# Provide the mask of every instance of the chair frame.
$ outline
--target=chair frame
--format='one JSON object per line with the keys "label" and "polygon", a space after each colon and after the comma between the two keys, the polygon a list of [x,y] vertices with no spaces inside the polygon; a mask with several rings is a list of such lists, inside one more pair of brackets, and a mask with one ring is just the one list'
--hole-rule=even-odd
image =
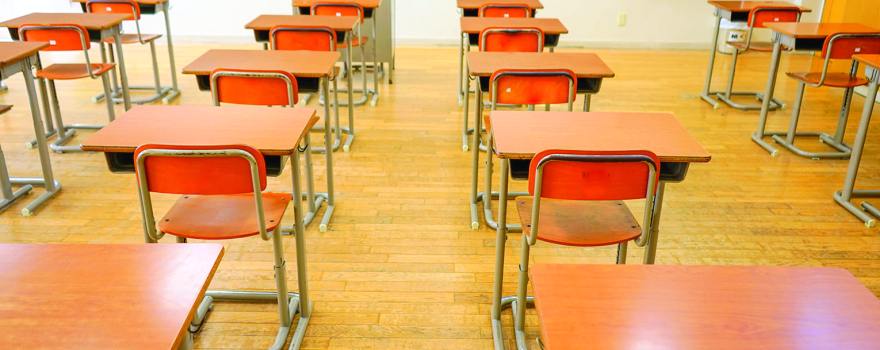
{"label": "chair frame", "polygon": [[[360,4],[352,2],[336,2],[332,1],[322,2],[319,1],[312,4],[310,8],[310,13],[317,16],[317,10],[321,7],[345,7],[356,8],[360,19],[357,27],[353,34],[359,43],[361,57],[362,77],[362,87],[359,89],[352,89],[353,93],[360,93],[363,95],[358,99],[351,102],[355,105],[364,105],[369,101],[371,106],[377,106],[379,94],[378,81],[378,73],[379,69],[376,44],[377,34],[376,28],[377,24],[375,10],[371,22],[371,46],[373,61],[373,90],[368,89],[368,83],[365,45],[362,40],[362,28],[366,18],[366,10]],[[351,66],[345,67],[345,74],[352,74],[353,70],[353,62]],[[349,49],[354,42],[353,38],[347,42]],[[350,50],[345,50],[342,55],[349,55]],[[344,57],[344,62],[350,62],[350,58]],[[342,106],[348,106],[348,103],[342,102]]]}
{"label": "chair frame", "polygon": [[[848,33],[838,33],[828,37],[826,41],[825,56],[823,60],[821,75],[817,83],[810,83],[799,81],[798,87],[787,133],[771,135],[773,140],[788,150],[799,156],[814,159],[848,159],[851,154],[851,147],[844,142],[844,138],[850,110],[854,88],[845,88],[836,130],[833,136],[825,132],[817,131],[811,131],[801,132],[797,131],[801,108],[803,103],[806,87],[820,87],[825,86],[825,81],[827,77],[834,43],[841,38],[875,38],[880,41],[880,34]],[[820,142],[829,146],[835,151],[825,152],[815,152],[807,151],[795,145],[796,137],[818,137]],[[852,60],[849,75],[854,78],[858,73],[859,65],[858,61]]]}
{"label": "chair frame", "polygon": [[[755,98],[759,101],[763,101],[763,94],[751,91],[734,91],[733,88],[737,64],[740,50],[734,47],[733,50],[728,79],[725,91],[715,93],[717,98],[729,106],[743,111],[757,110],[761,110],[761,104],[746,104],[737,102],[733,100],[733,96],[751,96]],[[752,23],[748,29],[748,34],[746,44],[746,48],[742,50],[743,53],[748,52],[751,46],[754,31],[756,27],[754,23],[755,18],[762,12],[781,11],[788,11],[797,12],[797,23],[801,18],[801,9],[797,7],[757,7],[750,12],[748,23]],[[784,103],[776,98],[771,98],[769,106],[770,110],[776,110],[784,107]]]}
{"label": "chair frame", "polygon": [[522,3],[486,3],[481,6],[478,10],[478,17],[485,17],[485,11],[489,9],[493,9],[497,8],[502,9],[525,9],[528,13],[527,17],[534,17],[534,10],[526,4]]}
{"label": "chair frame", "polygon": [[[189,329],[190,337],[201,330],[208,313],[212,309],[214,300],[265,302],[277,301],[279,309],[280,325],[273,344],[270,349],[281,350],[286,342],[296,314],[300,314],[290,349],[297,349],[301,343],[310,318],[312,307],[308,297],[308,286],[306,272],[306,261],[302,234],[296,234],[296,239],[299,293],[287,290],[286,261],[284,257],[280,222],[272,233],[267,232],[262,197],[261,181],[257,161],[253,155],[241,149],[197,150],[175,150],[172,145],[162,149],[149,149],[138,153],[135,160],[138,182],[138,192],[142,211],[145,239],[146,243],[157,243],[164,236],[164,232],[158,232],[152,206],[151,193],[148,186],[145,162],[149,157],[177,157],[194,158],[217,157],[237,157],[247,160],[249,164],[260,238],[265,241],[271,240],[273,244],[276,292],[234,291],[207,291],[197,310]],[[177,237],[177,243],[186,243],[187,239],[183,237]]]}
{"label": "chair frame", "polygon": [[[93,4],[111,4],[130,5],[133,17],[130,21],[134,21],[138,38],[138,41],[141,45],[148,44],[150,49],[154,83],[154,86],[129,86],[129,90],[150,91],[154,91],[152,95],[137,99],[132,99],[131,102],[137,104],[143,104],[155,102],[172,93],[172,87],[163,87],[161,84],[157,56],[155,45],[155,39],[148,42],[143,40],[140,25],[141,14],[139,5],[134,0],[88,0],[84,7],[87,12],[91,13]],[[111,72],[112,92],[112,99],[115,104],[123,103],[122,94],[122,90],[117,79],[117,75],[115,69]],[[109,63],[115,63],[115,56],[113,52],[113,44],[109,43],[100,42],[99,45],[103,62],[108,62],[107,52],[109,49]],[[99,102],[108,95],[101,93],[92,97],[93,102]],[[117,43],[119,46],[123,43]]]}
{"label": "chair frame", "polygon": [[[66,145],[76,134],[76,129],[91,130],[103,129],[103,125],[76,124],[65,124],[62,117],[56,88],[54,80],[40,77],[37,78],[41,91],[45,91],[48,85],[48,94],[43,94],[44,116],[47,121],[47,126],[51,124],[52,119],[57,124],[56,139],[49,146],[51,150],[57,153],[76,152],[82,152],[80,145]],[[88,31],[81,26],[70,24],[42,25],[30,24],[24,24],[18,28],[18,35],[21,41],[27,41],[27,32],[33,30],[71,30],[78,33],[88,75],[92,79],[101,79],[105,94],[111,91],[109,78],[106,72],[97,77],[93,72],[91,60],[88,51],[90,44]],[[112,101],[107,101],[106,105],[109,122],[115,121],[115,109]],[[43,69],[39,53],[36,64],[38,72]],[[33,141],[29,145],[33,146],[37,143]]]}
{"label": "chair frame", "polygon": [[[527,296],[527,289],[529,278],[528,273],[530,252],[530,248],[536,244],[539,230],[540,204],[542,196],[543,174],[544,168],[547,164],[560,161],[571,162],[606,163],[641,163],[647,166],[648,172],[643,219],[640,236],[632,241],[638,246],[643,248],[649,241],[653,229],[654,217],[655,197],[659,182],[659,165],[652,158],[645,155],[627,154],[590,155],[563,153],[554,153],[532,161],[537,161],[533,191],[533,201],[531,221],[531,233],[522,235],[521,256],[521,261],[519,265],[519,275],[517,297],[512,306],[516,343],[518,349],[528,349],[525,333],[525,307],[533,298]],[[617,256],[617,264],[626,264],[626,258],[628,241],[618,243]]]}

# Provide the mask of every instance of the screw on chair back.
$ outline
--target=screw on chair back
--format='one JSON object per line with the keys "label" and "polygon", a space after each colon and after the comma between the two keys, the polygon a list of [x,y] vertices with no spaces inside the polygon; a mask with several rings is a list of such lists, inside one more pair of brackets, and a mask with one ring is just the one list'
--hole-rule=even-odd
{"label": "screw on chair back", "polygon": [[270,31],[270,47],[274,50],[326,51],[337,51],[337,33],[332,29],[325,26],[302,26],[280,25],[273,27]]}
{"label": "screw on chair back", "polygon": [[479,45],[480,51],[495,52],[542,52],[544,47],[544,34],[541,29],[532,27],[511,28],[491,27],[481,31],[479,38]]}
{"label": "screw on chair back", "polygon": [[136,173],[140,198],[145,222],[153,239],[158,239],[153,231],[155,226],[150,193],[156,193],[186,195],[232,195],[253,193],[261,237],[265,240],[269,239],[264,222],[262,192],[267,186],[265,161],[261,153],[252,147],[241,145],[192,146],[174,145],[155,145],[151,144],[138,147],[134,154]]}
{"label": "screw on chair back", "polygon": [[488,3],[481,6],[478,11],[478,17],[491,17],[514,18],[523,18],[532,17],[533,13],[532,9],[527,4],[501,3]]}
{"label": "screw on chair back", "polygon": [[[833,60],[851,60],[852,56],[856,54],[880,54],[880,33],[873,33],[869,34],[861,33],[837,33],[827,37],[822,48],[821,55],[824,59],[822,66],[821,75],[816,84],[809,84],[815,86],[823,86],[829,73],[829,67]],[[856,61],[852,61],[850,75],[854,76],[857,72],[858,64]]]}
{"label": "screw on chair back", "polygon": [[211,87],[214,104],[218,106],[222,103],[274,106],[288,106],[293,107],[298,101],[298,86],[295,77],[288,72],[271,70],[245,70],[220,68],[213,71],[211,75]]}
{"label": "screw on chair back", "polygon": [[566,103],[571,112],[577,89],[577,79],[575,73],[567,69],[533,70],[502,69],[495,72],[490,78],[490,96],[492,103],[492,111],[496,108],[497,104],[522,104],[526,105],[549,104],[561,104]]}
{"label": "screw on chair back", "polygon": [[528,191],[534,198],[532,216],[530,243],[534,244],[537,234],[541,198],[553,199],[601,201],[646,199],[642,234],[636,242],[640,246],[644,245],[651,228],[654,200],[659,181],[660,162],[657,156],[649,151],[595,151],[547,150],[537,154],[530,162]]}
{"label": "screw on chair back", "polygon": [[313,3],[310,10],[312,15],[323,16],[350,16],[359,17],[361,23],[363,23],[365,16],[365,11],[363,6],[357,3],[350,2],[352,3],[332,1],[334,2],[319,2]]}

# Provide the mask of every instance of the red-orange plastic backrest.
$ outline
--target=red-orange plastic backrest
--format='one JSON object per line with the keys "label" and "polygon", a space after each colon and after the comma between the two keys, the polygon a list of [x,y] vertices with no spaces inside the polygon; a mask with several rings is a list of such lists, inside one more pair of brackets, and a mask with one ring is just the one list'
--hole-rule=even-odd
{"label": "red-orange plastic backrest", "polygon": [[27,41],[47,42],[51,45],[40,51],[73,51],[86,50],[90,48],[90,38],[87,30],[82,26],[75,24],[53,24],[49,25],[37,24],[24,24],[19,27],[20,40]]}
{"label": "red-orange plastic backrest", "polygon": [[337,39],[336,32],[329,27],[313,26],[286,26],[282,25],[273,27],[270,32],[270,36],[271,46],[276,50],[293,50],[316,51],[335,51]]}
{"label": "red-orange plastic backrest", "polygon": [[[218,76],[215,83],[213,87],[220,103],[225,103],[252,105],[279,106],[290,106],[292,100],[294,104],[298,102],[298,86],[295,77],[288,72],[271,70],[248,70],[219,68],[212,72],[212,77],[219,73],[239,73],[252,74],[258,76]],[[288,94],[288,82],[280,76],[286,77],[291,84],[292,96]]]}
{"label": "red-orange plastic backrest", "polygon": [[528,70],[503,69],[494,72],[490,79],[490,87],[496,84],[496,89],[490,89],[490,99],[493,90],[498,94],[496,102],[503,104],[525,104],[529,105],[540,104],[557,104],[568,103],[570,98],[573,100],[577,90],[577,78],[573,71],[566,69]]}
{"label": "red-orange plastic backrest", "polygon": [[89,0],[86,4],[87,11],[91,13],[100,13],[123,14],[129,15],[128,20],[139,20],[141,16],[140,8],[136,1],[132,0]]}
{"label": "red-orange plastic backrest", "polygon": [[543,52],[543,45],[544,33],[540,28],[528,27],[511,28],[491,27],[481,31],[479,38],[479,46],[481,51],[494,52]]}
{"label": "red-orange plastic backrest", "polygon": [[480,17],[491,17],[514,18],[521,18],[532,17],[532,11],[529,6],[525,4],[501,3],[488,3],[483,5],[479,8],[478,15]]}
{"label": "red-orange plastic backrest", "polygon": [[359,17],[361,22],[364,22],[365,12],[364,7],[357,3],[337,2],[317,2],[312,4],[310,11],[312,15],[323,16],[350,16]]}
{"label": "red-orange plastic backrest", "polygon": [[[216,195],[250,193],[254,193],[250,162],[238,155],[214,155],[203,157],[157,156],[149,156],[145,159],[144,168],[146,173],[147,187],[150,192],[172,194]],[[266,188],[266,172],[264,158],[260,152],[250,146],[238,145],[188,146],[180,145],[161,145],[149,144],[138,147],[133,156],[136,162],[141,153],[151,150],[194,151],[239,150],[250,154],[256,161],[260,187],[260,192]]]}
{"label": "red-orange plastic backrest", "polygon": [[[837,33],[827,37],[824,43],[822,51],[822,57],[828,57],[830,49],[830,59],[851,59],[852,55],[857,54],[880,54],[880,34],[857,34]],[[852,36],[846,36],[836,37],[839,35],[854,35]]]}
{"label": "red-orange plastic backrest", "polygon": [[649,168],[645,163],[637,161],[624,162],[620,161],[611,161],[609,157],[620,156],[641,156],[645,157],[653,162],[658,173],[660,168],[660,162],[656,155],[649,151],[583,151],[561,150],[546,150],[536,155],[531,161],[529,175],[529,193],[534,195],[537,168],[543,158],[552,155],[598,156],[592,160],[557,160],[546,163],[543,168],[541,192],[541,198],[576,200],[620,200],[641,199],[646,197],[649,180]]}
{"label": "red-orange plastic backrest", "polygon": [[750,11],[748,21],[747,23],[749,27],[756,28],[765,28],[766,23],[785,22],[798,22],[801,11],[799,7],[756,6]]}

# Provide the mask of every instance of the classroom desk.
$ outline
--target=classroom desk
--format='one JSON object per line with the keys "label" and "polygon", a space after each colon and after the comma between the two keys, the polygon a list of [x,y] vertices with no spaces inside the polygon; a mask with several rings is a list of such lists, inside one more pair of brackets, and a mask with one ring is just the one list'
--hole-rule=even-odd
{"label": "classroom desk", "polygon": [[464,108],[464,121],[462,135],[463,150],[468,151],[467,138],[469,132],[473,134],[472,143],[472,185],[470,202],[471,206],[471,227],[476,230],[479,226],[478,203],[482,200],[484,207],[484,216],[488,225],[493,228],[497,227],[496,221],[492,218],[491,201],[491,178],[487,182],[487,192],[477,193],[477,179],[481,134],[472,130],[482,130],[483,105],[481,101],[484,92],[488,92],[489,86],[489,79],[493,73],[500,69],[571,69],[578,78],[578,92],[584,93],[584,111],[588,112],[590,108],[590,96],[600,90],[602,79],[615,77],[614,72],[594,53],[517,53],[495,52],[469,52],[467,61],[468,77],[468,91],[472,75],[477,82],[474,122],[474,129],[468,130],[469,101],[465,101]]}
{"label": "classroom desk", "polygon": [[530,270],[536,306],[541,325],[540,336],[546,350],[583,349],[585,345],[593,349],[633,349],[645,347],[667,349],[874,349],[880,342],[880,301],[847,270],[835,268],[723,266],[592,265],[537,264]]}
{"label": "classroom desk", "polygon": [[[311,15],[311,5],[318,2],[327,2],[354,3],[363,7],[364,11],[364,17],[371,20],[371,42],[375,67],[373,71],[373,90],[367,90],[365,86],[363,92],[365,97],[354,102],[355,105],[364,105],[369,98],[371,106],[376,106],[379,96],[378,79],[378,75],[381,68],[378,66],[379,56],[377,49],[379,38],[377,31],[380,17],[380,8],[383,4],[383,0],[296,0],[292,0],[292,5],[296,11],[293,12],[303,15]],[[389,53],[388,57],[389,67],[389,82],[392,81],[391,74],[394,69],[394,47],[393,28],[387,33],[383,32],[383,41],[387,41],[384,45],[389,46]],[[392,16],[393,10],[388,11],[389,20],[389,26],[393,27],[393,20]],[[364,64],[364,82],[366,82],[366,64]],[[393,0],[389,0],[391,7],[395,6]],[[352,57],[350,51],[348,58]],[[349,49],[351,46],[351,42],[349,42]],[[372,98],[368,97],[372,94]]]}
{"label": "classroom desk", "polygon": [[770,102],[773,98],[781,56],[781,50],[783,46],[793,51],[821,51],[825,40],[828,36],[838,33],[880,33],[880,30],[865,25],[853,23],[769,23],[765,26],[773,31],[773,48],[768,77],[757,129],[752,135],[750,139],[775,157],[778,153],[778,149],[763,140],[764,137],[787,134],[787,131],[766,131],[766,122],[770,108]]}
{"label": "classroom desk", "polygon": [[[185,67],[182,73],[195,75],[201,90],[210,90],[210,73],[218,68],[273,70],[281,70],[293,74],[296,78],[300,91],[317,91],[320,82],[325,101],[329,101],[329,79],[334,81],[333,91],[336,92],[336,72],[335,63],[339,58],[340,52],[289,51],[240,50],[210,50]],[[325,147],[312,149],[317,153],[324,153],[326,162],[327,192],[315,193],[315,197],[309,200],[311,210],[307,217],[308,224],[322,203],[326,201],[328,206],[322,218],[319,229],[322,233],[326,231],[335,208],[335,201],[332,150],[338,149],[340,142],[340,128],[336,128],[335,140],[331,137],[330,104],[324,103],[324,126],[315,130],[324,132]],[[336,125],[338,126],[339,104],[335,104]],[[306,154],[307,169],[311,169],[311,156]],[[346,141],[349,146],[354,137],[348,137]]]}
{"label": "classroom desk", "polygon": [[[33,13],[0,23],[0,27],[7,27],[11,37],[15,40],[19,40],[18,29],[21,25],[28,24],[75,24],[86,28],[92,42],[100,43],[104,38],[113,37],[116,42],[121,42],[120,36],[123,22],[129,16],[122,14],[64,13]],[[121,82],[123,90],[123,97],[125,110],[129,110],[131,106],[129,87],[122,45],[115,45]],[[47,117],[50,113],[46,111]]]}
{"label": "classroom desk", "polygon": [[470,17],[462,17],[460,20],[460,26],[459,79],[458,90],[459,106],[463,103],[467,86],[465,74],[465,53],[470,51],[471,45],[479,45],[479,35],[484,29],[494,27],[535,27],[540,29],[545,33],[544,42],[544,46],[549,48],[552,53],[557,45],[561,34],[567,34],[568,30],[559,19],[551,18],[492,18]]}
{"label": "classroom desk", "polygon": [[865,103],[852,149],[843,189],[836,192],[833,197],[836,202],[865,223],[866,227],[873,227],[876,223],[876,217],[880,217],[880,209],[867,202],[863,202],[860,209],[851,202],[851,198],[866,197],[880,197],[880,190],[855,190],[855,184],[872,114],[880,83],[880,55],[854,55],[853,59],[866,67],[866,75],[870,82],[865,98]]}
{"label": "classroom desk", "polygon": [[[177,74],[176,67],[169,16],[169,12],[171,5],[169,0],[135,0],[142,15],[147,14],[156,14],[161,11],[164,17],[165,29],[165,37],[168,48],[169,62],[172,81],[172,86],[169,92],[162,99],[163,103],[168,103],[178,97],[180,93],[178,86]],[[86,4],[88,0],[71,0],[71,2],[79,3],[83,12],[86,12]]]}
{"label": "classroom desk", "polygon": [[[345,59],[347,68],[352,66],[353,51],[351,41],[356,29],[359,25],[358,17],[346,16],[335,17],[331,16],[272,15],[261,15],[245,25],[246,29],[254,30],[255,41],[264,43],[264,47],[268,48],[270,29],[280,25],[315,26],[324,26],[336,31],[338,43],[347,43]],[[339,138],[339,132],[348,135],[342,149],[348,153],[355,137],[354,125],[353,74],[346,74],[347,80],[347,104],[341,104],[347,106],[349,127],[343,128],[337,123],[337,142]]]}
{"label": "classroom desk", "polygon": [[[486,169],[491,169],[491,156],[497,156],[501,161],[499,199],[499,210],[496,234],[496,262],[494,276],[492,318],[493,335],[496,349],[503,349],[503,337],[500,317],[502,308],[510,305],[517,297],[513,296],[502,297],[501,292],[502,285],[506,235],[510,230],[506,222],[507,218],[508,182],[511,160],[528,160],[541,151],[554,149],[609,151],[614,150],[648,150],[656,154],[661,162],[660,181],[655,199],[653,230],[645,248],[644,264],[654,264],[659,232],[659,225],[666,183],[684,181],[690,163],[703,163],[711,161],[711,157],[677,120],[674,115],[667,113],[631,112],[543,112],[493,111],[490,116],[492,141],[489,145]],[[487,173],[487,178],[491,178],[491,174]]]}
{"label": "classroom desk", "polygon": [[457,0],[457,6],[462,12],[462,17],[477,17],[479,14],[479,8],[487,4],[506,4],[527,5],[532,11],[532,16],[534,16],[536,10],[545,8],[539,0]]}
{"label": "classroom desk", "polygon": [[[0,153],[0,205],[0,212],[32,190],[34,186],[43,186],[46,190],[20,211],[23,216],[30,216],[43,203],[60,191],[61,185],[54,177],[48,149],[46,129],[41,116],[37,93],[34,84],[32,69],[36,64],[39,50],[48,46],[48,43],[36,42],[0,42],[0,80],[4,80],[19,72],[23,74],[28,97],[35,134],[36,146],[40,158],[42,178],[10,178],[1,149]],[[16,191],[12,190],[12,184],[23,186]],[[51,117],[46,119],[51,121]]]}
{"label": "classroom desk", "polygon": [[[714,7],[715,24],[713,28],[712,43],[704,86],[702,93],[700,97],[716,109],[720,106],[718,101],[712,97],[721,92],[718,91],[711,91],[711,86],[719,38],[720,27],[722,18],[734,23],[744,23],[748,22],[748,18],[751,10],[758,6],[765,7],[796,7],[797,5],[784,1],[727,1],[709,0],[708,4]],[[810,12],[811,10],[801,7],[801,12]]]}
{"label": "classroom desk", "polygon": [[189,326],[223,255],[223,246],[218,244],[141,244],[129,245],[91,244],[54,244],[50,245],[0,244],[0,309],[3,315],[0,319],[0,349],[167,349],[190,348],[192,344]]}

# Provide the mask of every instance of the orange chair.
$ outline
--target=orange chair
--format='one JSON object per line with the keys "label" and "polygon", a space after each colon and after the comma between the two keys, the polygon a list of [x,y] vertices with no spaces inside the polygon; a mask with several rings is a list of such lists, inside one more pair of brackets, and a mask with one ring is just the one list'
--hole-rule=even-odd
{"label": "orange chair", "polygon": [[[80,145],[72,146],[65,145],[75,134],[75,129],[100,129],[102,125],[64,124],[57,95],[55,80],[72,80],[86,78],[96,79],[101,78],[105,94],[110,94],[110,83],[106,73],[114,70],[115,64],[111,63],[91,63],[88,51],[91,46],[89,34],[84,27],[74,24],[24,24],[18,28],[19,40],[26,41],[49,42],[50,46],[41,51],[81,51],[85,58],[85,63],[76,63],[54,64],[43,68],[38,59],[36,76],[41,87],[48,81],[49,97],[51,101],[51,107],[45,104],[47,100],[43,99],[46,120],[51,121],[53,114],[57,129],[56,140],[49,145],[52,150],[59,153],[81,151]],[[111,122],[116,118],[112,100],[107,100],[107,107],[108,117]]]}
{"label": "orange chair", "polygon": [[[274,255],[274,272],[277,292],[225,291],[208,291],[197,312],[190,328],[191,333],[198,333],[215,298],[242,301],[277,301],[280,324],[272,349],[280,349],[286,342],[295,313],[301,312],[300,328],[305,329],[302,323],[308,321],[309,307],[305,274],[305,254],[297,243],[297,264],[300,271],[299,282],[300,294],[288,292],[285,260],[281,232],[281,221],[292,198],[292,194],[265,192],[267,182],[265,161],[261,153],[252,147],[239,145],[192,146],[170,145],[143,145],[135,151],[134,156],[146,243],[156,243],[166,234],[177,237],[177,243],[186,243],[189,239],[208,240],[225,240],[258,236],[265,241],[272,240]],[[158,223],[154,217],[151,193],[173,194],[181,196]]]}
{"label": "orange chair", "polygon": [[[648,242],[653,227],[654,199],[659,179],[660,160],[650,151],[593,151],[547,150],[537,154],[531,161],[528,175],[529,183],[528,188],[529,196],[516,198],[517,211],[523,224],[522,245],[517,300],[514,306],[515,331],[518,345],[524,338],[524,325],[530,249],[539,240],[560,245],[584,247],[618,245],[617,264],[626,264],[627,242],[634,241],[637,246],[643,246]],[[645,199],[642,226],[637,222],[623,200]]]}
{"label": "orange chair", "polygon": [[[799,22],[801,13],[801,9],[794,6],[786,6],[782,7],[774,6],[757,6],[750,11],[747,23],[749,30],[748,36],[746,42],[737,42],[729,41],[727,44],[734,48],[732,56],[731,66],[726,90],[716,94],[717,98],[731,107],[743,110],[761,110],[761,104],[744,104],[733,101],[733,96],[752,96],[762,101],[761,94],[754,92],[737,92],[733,91],[734,80],[738,58],[741,53],[746,53],[750,51],[763,52],[768,52],[772,51],[773,44],[769,42],[756,42],[752,41],[755,29],[765,28],[767,23],[786,22]],[[770,102],[771,111],[782,107],[783,103],[773,98]]]}
{"label": "orange chair", "polygon": [[291,74],[285,71],[225,69],[221,68],[213,71],[211,75],[211,87],[213,102],[217,107],[222,103],[252,105],[281,106],[295,107],[298,100],[298,87],[296,78]]}
{"label": "orange chair", "polygon": [[525,18],[534,16],[533,10],[527,4],[501,3],[488,3],[481,6],[478,11],[478,17],[492,17],[515,18]]}
{"label": "orange chair", "polygon": [[479,36],[479,47],[480,51],[493,52],[542,52],[544,47],[544,33],[540,28],[530,27],[521,27],[517,28],[511,27],[491,27],[482,30]]}
{"label": "orange chair", "polygon": [[[134,21],[137,34],[120,34],[121,44],[148,44],[150,48],[154,80],[154,86],[129,86],[129,90],[140,90],[153,91],[153,95],[138,99],[132,99],[133,103],[141,104],[153,102],[167,96],[173,89],[161,86],[159,70],[155,46],[155,42],[162,35],[154,34],[142,34],[139,23],[141,16],[140,8],[137,2],[133,0],[88,0],[85,8],[88,13],[101,13],[124,14],[129,15],[128,21]],[[115,62],[113,47],[116,40],[112,37],[107,37],[100,45],[102,58],[106,63],[105,43],[108,47],[110,62]],[[122,92],[117,81],[115,71],[112,75],[113,89],[113,99],[115,103],[123,103]],[[106,97],[102,93],[94,97],[95,102]]]}
{"label": "orange chair", "polygon": [[[833,60],[850,60],[854,54],[880,54],[880,34],[863,34],[837,33],[826,38],[821,54],[824,59],[821,71],[799,72],[786,72],[787,76],[799,82],[789,128],[784,138],[780,135],[772,135],[774,141],[799,156],[815,159],[834,158],[850,158],[850,147],[843,142],[854,87],[868,85],[868,80],[858,75],[859,62],[852,60],[850,72],[829,72],[829,66]],[[825,86],[844,89],[843,100],[839,116],[838,126],[834,136],[821,132],[798,132],[797,127],[806,86],[816,87]],[[794,145],[797,136],[809,136],[818,137],[821,142],[835,149],[831,152],[812,152],[804,150]]]}
{"label": "orange chair", "polygon": [[[318,1],[313,3],[310,10],[312,15],[321,16],[350,16],[359,17],[360,20],[354,37],[350,38],[352,48],[356,46],[360,48],[362,75],[362,83],[363,85],[361,90],[353,90],[364,94],[361,98],[353,102],[356,105],[361,105],[366,103],[371,94],[373,97],[370,104],[374,105],[377,103],[378,95],[378,67],[376,41],[376,25],[373,21],[371,39],[362,35],[362,28],[365,18],[365,9],[360,4],[352,2],[330,1]],[[367,90],[366,55],[365,46],[369,40],[373,40],[371,46],[373,61],[373,91]],[[339,49],[348,49],[348,43],[344,42],[339,45]],[[346,74],[350,74],[354,67],[346,67]],[[348,55],[348,50],[343,50],[344,55]],[[346,63],[350,61],[346,56],[344,58]]]}

